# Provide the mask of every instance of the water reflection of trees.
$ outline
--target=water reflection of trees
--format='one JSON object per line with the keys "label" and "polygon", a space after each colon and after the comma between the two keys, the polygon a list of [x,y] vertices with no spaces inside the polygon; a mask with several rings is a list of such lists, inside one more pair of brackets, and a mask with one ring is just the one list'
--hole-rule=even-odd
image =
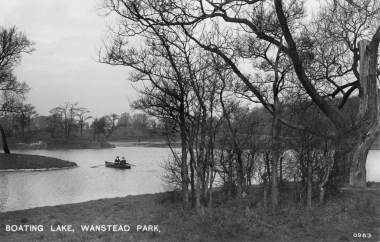
{"label": "water reflection of trees", "polygon": [[4,211],[5,208],[9,197],[9,190],[8,183],[9,185],[8,175],[6,174],[0,174],[0,211]]}

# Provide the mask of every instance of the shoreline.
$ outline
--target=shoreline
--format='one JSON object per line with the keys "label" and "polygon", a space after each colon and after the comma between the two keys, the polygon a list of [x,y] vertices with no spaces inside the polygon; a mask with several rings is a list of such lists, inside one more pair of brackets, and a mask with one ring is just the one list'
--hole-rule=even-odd
{"label": "shoreline", "polygon": [[[302,209],[285,204],[278,216],[265,211],[259,202],[261,190],[253,186],[247,197],[242,199],[224,199],[223,193],[215,190],[214,197],[214,207],[205,209],[203,215],[199,215],[194,210],[182,208],[180,195],[175,192],[164,192],[151,194],[129,195],[124,197],[106,198],[70,204],[39,207],[22,210],[9,211],[0,213],[0,239],[7,241],[208,241],[212,242],[221,241],[257,241],[261,242],[278,241],[300,242],[309,241],[339,241],[343,238],[352,238],[352,233],[363,231],[372,234],[373,238],[377,238],[377,225],[379,220],[373,212],[371,207],[379,208],[379,190],[375,193],[367,191],[358,193],[352,192],[345,192],[338,198],[330,200],[323,207],[315,205],[306,215]],[[84,225],[103,225],[130,226],[130,231],[84,231],[80,228]],[[5,232],[5,225],[13,226],[40,225],[44,227],[44,232]],[[159,231],[137,231],[137,225],[157,226]],[[56,231],[65,226],[73,231]],[[371,201],[372,206],[368,207],[367,201]],[[357,216],[361,214],[366,216]]]}
{"label": "shoreline", "polygon": [[111,147],[93,148],[37,148],[14,148],[11,150],[22,151],[32,151],[39,150],[54,151],[58,151],[75,150],[98,150],[109,149],[113,149],[117,147],[115,146],[116,147]]}
{"label": "shoreline", "polygon": [[78,165],[74,162],[64,160],[52,157],[38,155],[26,154],[22,154],[16,153],[6,154],[0,153],[0,171],[10,172],[15,171],[38,171],[51,170],[55,170],[63,168],[67,169],[68,168],[78,167]]}
{"label": "shoreline", "polygon": [[[21,209],[14,210],[0,211],[0,220],[2,215],[9,213],[16,213],[29,212],[33,210],[54,209],[59,209],[63,207],[75,206],[88,205],[95,203],[106,202],[111,202],[114,200],[120,200],[138,199],[144,197],[144,198],[150,196],[155,197],[164,196],[168,194],[168,193],[172,193],[172,191],[167,191],[165,192],[149,193],[130,195],[111,197],[107,197],[94,199],[85,201],[77,202],[62,204],[50,205],[38,206],[29,208]],[[1,223],[0,226],[1,228]]]}
{"label": "shoreline", "polygon": [[[169,146],[166,141],[161,140],[159,141],[155,140],[147,141],[125,140],[109,140],[108,142],[116,146],[117,147],[131,147],[135,146],[142,147],[163,148],[169,148]],[[180,143],[178,142],[176,142],[172,144],[173,148],[177,148],[180,147]]]}
{"label": "shoreline", "polygon": [[77,165],[73,165],[75,166],[59,167],[44,168],[28,169],[0,169],[0,173],[3,172],[31,172],[46,171],[50,171],[61,170],[77,168],[80,167]]}

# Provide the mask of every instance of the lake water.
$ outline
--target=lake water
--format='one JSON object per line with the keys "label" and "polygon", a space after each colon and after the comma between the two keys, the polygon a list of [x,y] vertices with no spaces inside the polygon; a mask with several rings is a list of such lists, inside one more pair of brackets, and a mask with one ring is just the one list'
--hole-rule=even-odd
{"label": "lake water", "polygon": [[[35,172],[0,172],[0,211],[9,211],[51,205],[74,203],[103,198],[116,197],[120,197],[128,195],[163,192],[169,189],[162,180],[163,171],[162,164],[168,157],[171,151],[167,148],[137,147],[117,147],[113,149],[62,150],[36,150],[14,151],[16,153],[35,154],[54,157],[70,161],[76,162],[79,167],[71,169]],[[128,162],[137,165],[128,170],[122,170],[104,167],[104,161],[114,159],[117,155],[126,157]],[[97,165],[102,165],[95,168],[90,168]]]}
{"label": "lake water", "polygon": [[367,176],[367,181],[371,181],[380,182],[380,150],[370,150],[368,154],[366,166]]}
{"label": "lake water", "polygon": [[[169,189],[162,180],[163,171],[162,164],[168,157],[171,151],[167,148],[139,147],[123,147],[119,146],[113,149],[103,149],[97,150],[93,149],[81,150],[56,150],[52,151],[44,150],[40,150],[18,151],[17,153],[37,154],[59,158],[75,162],[80,166],[76,168],[63,170],[36,172],[0,172],[0,211],[9,211],[51,205],[74,203],[103,198],[118,197],[148,193],[162,192]],[[367,180],[380,182],[380,150],[371,150],[368,155],[367,164]],[[103,167],[104,161],[112,159],[118,155],[127,157],[128,161],[136,165],[129,170],[121,170]],[[97,165],[102,165],[95,168],[90,168]]]}

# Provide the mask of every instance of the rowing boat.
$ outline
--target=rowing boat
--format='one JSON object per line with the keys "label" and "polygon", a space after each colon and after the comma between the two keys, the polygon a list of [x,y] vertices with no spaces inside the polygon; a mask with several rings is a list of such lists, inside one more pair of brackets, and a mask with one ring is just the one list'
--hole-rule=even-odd
{"label": "rowing boat", "polygon": [[124,164],[117,164],[113,162],[109,162],[105,161],[105,167],[113,168],[124,169],[130,169],[131,167],[132,166],[128,163]]}

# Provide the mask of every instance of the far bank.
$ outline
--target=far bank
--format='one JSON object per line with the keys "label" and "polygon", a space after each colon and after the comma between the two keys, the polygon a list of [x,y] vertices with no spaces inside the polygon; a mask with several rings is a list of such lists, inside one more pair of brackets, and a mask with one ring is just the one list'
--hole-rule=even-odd
{"label": "far bank", "polygon": [[79,138],[73,137],[71,138],[58,138],[40,139],[38,140],[34,139],[25,141],[21,140],[12,139],[9,145],[11,149],[21,150],[28,149],[45,149],[49,150],[66,149],[95,149],[112,148],[116,147],[104,139],[100,140],[94,140],[86,138]]}

